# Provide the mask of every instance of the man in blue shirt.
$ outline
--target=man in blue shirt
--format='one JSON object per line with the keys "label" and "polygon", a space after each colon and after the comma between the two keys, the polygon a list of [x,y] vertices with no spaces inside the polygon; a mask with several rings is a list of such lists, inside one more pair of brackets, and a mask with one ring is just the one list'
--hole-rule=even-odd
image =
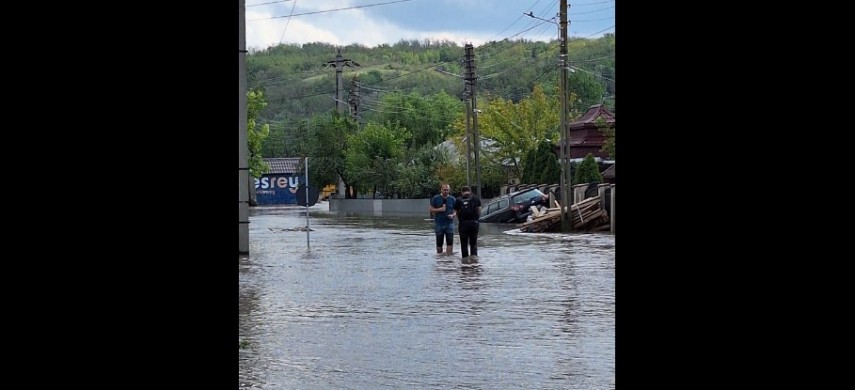
{"label": "man in blue shirt", "polygon": [[450,185],[447,183],[441,183],[441,193],[434,196],[431,200],[429,210],[434,216],[436,240],[436,250],[438,254],[443,253],[442,248],[443,239],[446,245],[446,254],[451,255],[453,251],[454,225],[455,212],[454,208],[455,202],[455,198],[450,196]]}

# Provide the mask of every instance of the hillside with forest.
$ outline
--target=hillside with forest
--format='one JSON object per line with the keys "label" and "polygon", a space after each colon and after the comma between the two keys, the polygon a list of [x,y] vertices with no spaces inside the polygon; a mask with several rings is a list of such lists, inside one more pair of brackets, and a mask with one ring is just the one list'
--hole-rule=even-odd
{"label": "hillside with forest", "polygon": [[[433,192],[435,183],[425,184],[420,176],[460,176],[458,161],[436,165],[436,159],[453,159],[454,155],[430,156],[437,145],[450,140],[460,149],[464,134],[464,48],[453,42],[402,40],[397,43],[370,48],[358,45],[339,46],[323,43],[296,45],[285,44],[251,52],[246,57],[247,87],[264,101],[250,119],[268,129],[254,154],[266,157],[314,156],[328,166],[322,180],[331,181],[336,172],[359,182],[359,192],[381,192],[386,196],[421,196],[424,185]],[[482,137],[494,142],[498,152],[485,156],[483,164],[492,186],[507,179],[507,158],[513,159],[511,174],[523,175],[523,155],[557,141],[557,120],[560,109],[559,87],[559,41],[505,40],[486,43],[474,48],[475,72],[478,78],[475,89]],[[571,121],[593,104],[604,104],[615,116],[615,34],[607,34],[597,39],[571,38],[567,44],[569,115]],[[362,151],[363,156],[346,155],[355,153],[354,141],[374,146]],[[341,57],[341,84],[337,86],[335,59],[340,49]],[[374,172],[382,166],[397,173],[382,179]],[[421,159],[430,167],[417,167],[412,162]],[[413,191],[405,190],[407,186],[420,189]]]}

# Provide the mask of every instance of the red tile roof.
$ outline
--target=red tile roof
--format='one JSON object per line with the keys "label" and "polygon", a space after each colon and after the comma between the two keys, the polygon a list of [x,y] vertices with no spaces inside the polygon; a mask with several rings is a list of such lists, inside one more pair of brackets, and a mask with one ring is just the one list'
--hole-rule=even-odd
{"label": "red tile roof", "polygon": [[595,125],[597,118],[601,117],[609,124],[613,124],[615,121],[613,114],[606,109],[601,103],[590,107],[579,119],[567,125],[569,129],[577,129],[585,127],[588,125]]}

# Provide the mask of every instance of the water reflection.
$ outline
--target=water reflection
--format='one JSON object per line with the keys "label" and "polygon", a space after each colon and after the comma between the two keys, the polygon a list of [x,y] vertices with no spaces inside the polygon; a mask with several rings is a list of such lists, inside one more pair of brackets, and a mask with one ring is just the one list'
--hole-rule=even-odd
{"label": "water reflection", "polygon": [[479,267],[462,267],[459,256],[459,237],[455,236],[455,255],[435,255],[431,223],[422,218],[332,217],[322,211],[311,211],[311,249],[307,249],[306,232],[286,230],[305,225],[305,212],[284,210],[254,210],[250,219],[250,257],[240,260],[240,338],[250,344],[240,352],[241,389],[316,388],[463,388],[614,389],[614,235],[538,235],[505,233],[514,227],[483,224],[479,238]]}

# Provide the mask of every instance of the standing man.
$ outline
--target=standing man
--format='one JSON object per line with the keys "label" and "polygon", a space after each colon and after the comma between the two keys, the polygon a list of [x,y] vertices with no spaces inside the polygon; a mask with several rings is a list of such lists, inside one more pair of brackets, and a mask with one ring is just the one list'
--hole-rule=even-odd
{"label": "standing man", "polygon": [[455,198],[450,195],[450,185],[447,183],[441,183],[441,193],[434,196],[431,200],[429,210],[434,216],[436,240],[436,250],[438,254],[443,253],[442,248],[443,239],[446,243],[446,254],[451,255],[453,250],[454,222],[455,214],[454,210],[455,206]]}
{"label": "standing man", "polygon": [[481,200],[477,195],[471,194],[471,189],[467,186],[463,186],[461,190],[461,195],[455,203],[454,208],[458,217],[459,223],[458,231],[460,236],[462,259],[463,264],[470,264],[474,259],[470,258],[470,255],[477,258],[477,241],[479,229],[479,223],[478,219],[481,214]]}

